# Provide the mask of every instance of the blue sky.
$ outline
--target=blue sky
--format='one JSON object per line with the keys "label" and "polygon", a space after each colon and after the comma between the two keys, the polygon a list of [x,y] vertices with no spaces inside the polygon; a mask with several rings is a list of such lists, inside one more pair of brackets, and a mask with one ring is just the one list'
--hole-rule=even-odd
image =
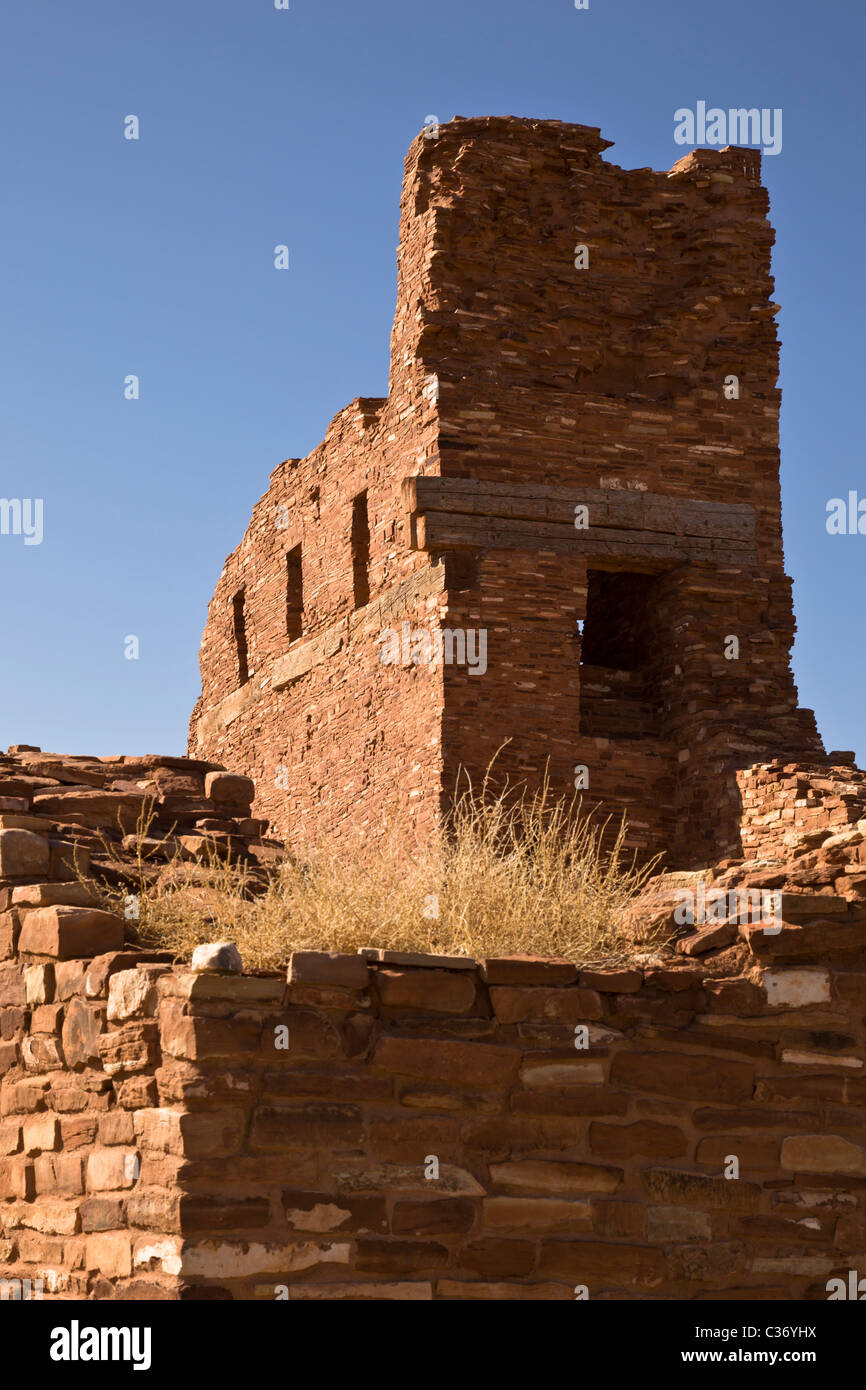
{"label": "blue sky", "polygon": [[[861,691],[866,673],[861,592],[866,536],[828,536],[826,500],[866,487],[862,440],[864,227],[862,67],[866,20],[850,0],[727,0],[592,0],[584,13],[569,0],[296,0],[284,12],[269,0],[40,1],[0,15],[0,306],[0,496],[44,499],[44,542],[0,535],[1,746],[22,741],[65,752],[183,752],[189,713],[199,691],[197,652],[212,587],[276,464],[317,444],[333,414],[356,395],[384,395],[394,300],[398,203],[404,153],[427,116],[514,114],[588,123],[616,143],[606,157],[625,167],[669,168],[685,151],[673,142],[674,110],[705,100],[709,105],[783,108],[783,152],[763,161],[777,237],[774,265],[782,342],[784,538],[800,628],[794,659],[802,703],[815,708],[827,747],[866,750]],[[291,270],[274,270],[273,247],[290,246]],[[129,113],[140,117],[140,140],[122,138]],[[123,399],[127,375],[140,377],[140,400]],[[128,635],[139,637],[139,660],[123,656]]]}

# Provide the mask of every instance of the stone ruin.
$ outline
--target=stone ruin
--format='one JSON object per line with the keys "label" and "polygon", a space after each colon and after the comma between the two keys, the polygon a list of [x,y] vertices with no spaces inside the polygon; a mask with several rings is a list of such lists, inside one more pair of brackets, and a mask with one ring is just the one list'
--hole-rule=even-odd
{"label": "stone ruin", "polygon": [[134,921],[104,908],[78,876],[83,866],[135,891],[140,873],[130,835],[148,795],[154,873],[180,848],[195,864],[210,843],[263,873],[276,849],[248,813],[252,784],[218,767],[176,759],[72,759],[21,748],[0,759],[0,1300],[517,1300],[632,1299],[825,1300],[831,1287],[847,1288],[866,1251],[866,1025],[866,779],[859,772],[767,763],[743,775],[752,858],[659,881],[658,898],[684,885],[779,892],[774,930],[730,918],[684,929],[674,949],[637,952],[629,963],[591,968],[560,959],[446,957],[371,950],[352,955],[294,951],[286,970],[241,974],[230,950],[198,949],[189,964],[140,944]]}
{"label": "stone ruin", "polygon": [[243,771],[257,783],[257,811],[293,840],[308,832],[338,845],[351,829],[374,829],[389,805],[422,837],[451,797],[461,767],[478,783],[491,760],[516,784],[536,785],[548,767],[555,792],[581,791],[586,805],[629,816],[631,845],[681,869],[742,852],[738,772],[761,760],[825,760],[813,713],[799,708],[789,662],[795,626],[782,549],[778,433],[778,350],[770,259],[773,236],[757,150],[696,150],[666,172],[621,169],[601,157],[609,144],[594,127],[498,117],[454,121],[414,140],[407,157],[401,205],[397,298],[387,399],[357,399],[335,418],[318,449],[277,466],[239,547],[227,560],[210,607],[201,650],[202,694],[191,719],[189,752]]}
{"label": "stone ruin", "polygon": [[[202,648],[203,696],[191,720],[190,759],[64,757],[19,744],[0,758],[0,1298],[277,1300],[764,1300],[857,1297],[866,1240],[866,778],[848,753],[823,753],[811,713],[798,710],[788,662],[794,622],[781,551],[774,330],[765,199],[754,151],[696,151],[667,174],[621,170],[599,158],[606,144],[592,128],[511,119],[458,121],[414,142],[407,162],[389,398],[350,405],[309,459],[281,464],[216,589]],[[638,924],[671,921],[678,896],[774,895],[772,921],[726,911],[680,924],[676,941],[604,967],[522,956],[479,960],[374,950],[293,953],[286,969],[243,974],[230,949],[201,949],[188,964],[141,943],[134,919],[109,910],[88,885],[98,877],[133,896],[142,887],[137,830],[147,819],[147,883],[181,864],[230,855],[263,884],[287,836],[322,832],[336,849],[351,830],[373,827],[395,793],[415,835],[435,824],[461,764],[478,774],[506,736],[506,770],[533,783],[548,763],[560,788],[584,765],[597,804],[629,811],[635,848],[667,851],[669,866],[637,908]],[[486,663],[448,660],[447,634],[487,633]]]}

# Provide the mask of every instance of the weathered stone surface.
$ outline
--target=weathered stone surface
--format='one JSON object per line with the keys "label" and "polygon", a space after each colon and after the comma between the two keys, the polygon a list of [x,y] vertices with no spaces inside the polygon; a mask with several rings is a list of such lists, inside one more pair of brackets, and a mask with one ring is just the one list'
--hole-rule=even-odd
{"label": "weathered stone surface", "polygon": [[255,1114],[251,1139],[253,1151],[276,1152],[284,1150],[317,1148],[340,1149],[350,1148],[361,1141],[363,1131],[360,1112],[357,1107],[349,1105],[308,1104],[276,1107],[260,1107]]}
{"label": "weathered stone surface", "polygon": [[352,1161],[334,1165],[333,1178],[340,1192],[359,1193],[377,1193],[382,1192],[423,1194],[425,1201],[455,1196],[480,1197],[485,1195],[485,1188],[466,1170],[450,1164],[440,1164],[438,1179],[433,1183],[424,1176],[424,1165],[388,1163],[374,1164]]}
{"label": "weathered stone surface", "polygon": [[234,1056],[241,1053],[257,1054],[262,1044],[262,1018],[250,1013],[232,1018],[201,1016],[191,1017],[182,1012],[183,1006],[178,1003],[173,1009],[167,1001],[160,1010],[159,1029],[162,1046],[166,1054],[173,1057],[199,1060],[209,1058]]}
{"label": "weathered stone surface", "polygon": [[234,943],[225,941],[198,945],[193,951],[190,968],[195,973],[204,973],[208,972],[238,975],[242,973],[243,963],[239,950]]}
{"label": "weathered stone surface", "polygon": [[89,1192],[100,1192],[132,1188],[138,1176],[139,1166],[139,1158],[136,1151],[119,1147],[95,1149],[89,1154],[86,1164],[86,1184]]}
{"label": "weathered stone surface", "polygon": [[384,1070],[425,1079],[458,1080],[467,1085],[504,1085],[515,1075],[521,1054],[515,1049],[479,1043],[465,1043],[399,1038],[383,1038],[373,1053],[372,1065]]}
{"label": "weathered stone surface", "polygon": [[54,993],[55,976],[53,963],[25,966],[23,971],[25,984],[27,1003],[32,1006],[40,1005],[48,1002]]}
{"label": "weathered stone surface", "polygon": [[157,1060],[159,1039],[158,1026],[154,1021],[128,1023],[110,1033],[102,1034],[97,1041],[98,1052],[106,1073],[110,1077],[121,1076],[153,1066]]}
{"label": "weathered stone surface", "polygon": [[467,1271],[492,1278],[505,1276],[524,1277],[530,1274],[534,1268],[536,1255],[534,1243],[516,1238],[486,1237],[464,1245],[460,1250],[459,1261],[461,1271]]}
{"label": "weathered stone surface", "polygon": [[107,1010],[107,1017],[110,1022],[122,1022],[136,1016],[151,1016],[155,1014],[158,999],[156,985],[152,978],[145,972],[137,970],[124,970],[110,976]]}
{"label": "weathered stone surface", "polygon": [[647,970],[645,976],[646,983],[649,987],[679,993],[701,985],[702,981],[702,976],[699,970],[682,965],[672,963],[670,967],[654,967]]}
{"label": "weathered stone surface", "polygon": [[465,972],[425,970],[407,971],[378,969],[375,976],[375,987],[382,1006],[388,1009],[453,1014],[467,1013],[475,1003],[476,989],[473,976]]}
{"label": "weathered stone surface", "polygon": [[361,1273],[398,1275],[402,1273],[425,1274],[445,1267],[449,1260],[449,1252],[446,1246],[438,1242],[427,1241],[394,1240],[389,1238],[360,1236],[354,1246],[354,1260],[357,1270]]}
{"label": "weathered stone surface", "polygon": [[23,1126],[23,1151],[29,1155],[45,1151],[52,1151],[59,1147],[60,1127],[57,1116],[52,1114],[39,1114],[26,1119]]}
{"label": "weathered stone surface", "polygon": [[827,970],[804,969],[800,970],[769,970],[765,972],[763,979],[768,1005],[778,1007],[799,1007],[830,1002],[830,976]]}
{"label": "weathered stone surface", "polygon": [[478,967],[476,963],[470,956],[431,954],[423,952],[405,952],[373,947],[363,947],[358,952],[367,962],[402,967],[432,969],[465,970],[474,973]]}
{"label": "weathered stone surface", "polygon": [[[816,917],[826,917],[845,913],[847,909],[846,901],[832,894],[785,893],[781,894],[781,920],[788,921]],[[825,850],[831,841],[826,841]]]}
{"label": "weathered stone surface", "polygon": [[[347,1231],[385,1232],[388,1228],[387,1205],[384,1198],[348,1198],[341,1196],[338,1200],[328,1193],[293,1189],[282,1189],[281,1200],[286,1220],[290,1228],[295,1231],[321,1234],[336,1230]],[[397,1235],[401,1232],[392,1227]]]}
{"label": "weathered stone surface", "polygon": [[27,1004],[26,984],[24,970],[16,960],[8,964],[0,963],[0,1006],[14,1006]]}
{"label": "weathered stone surface", "polygon": [[85,884],[76,883],[39,883],[17,886],[11,889],[11,904],[21,907],[38,907],[60,905],[91,907],[98,905],[95,896]]}
{"label": "weathered stone surface", "polygon": [[160,953],[146,953],[135,950],[120,951],[116,950],[96,956],[88,965],[84,973],[83,993],[89,998],[94,999],[107,997],[111,977],[118,972],[134,968],[141,961],[146,961],[160,958]]}
{"label": "weathered stone surface", "polygon": [[497,1189],[504,1193],[525,1194],[530,1193],[576,1196],[599,1192],[610,1193],[619,1187],[623,1179],[623,1173],[621,1169],[582,1163],[529,1160],[516,1160],[508,1163],[492,1164],[490,1168],[491,1180]]}
{"label": "weathered stone surface", "polygon": [[132,1271],[132,1236],[125,1232],[112,1232],[88,1236],[85,1245],[85,1263],[88,1270],[97,1271],[107,1279],[128,1277]]}
{"label": "weathered stone surface", "polygon": [[48,843],[43,836],[26,829],[0,829],[0,878],[20,878],[31,875],[36,877],[48,874],[50,853]]}
{"label": "weathered stone surface", "polygon": [[591,1203],[593,1232],[599,1236],[615,1239],[624,1238],[643,1240],[646,1236],[646,1209],[641,1202],[601,1197],[592,1199]]}
{"label": "weathered stone surface", "polygon": [[63,1059],[59,1039],[45,1034],[32,1034],[22,1040],[21,1047],[21,1059],[25,1068],[29,1071],[37,1073],[63,1068]]}
{"label": "weathered stone surface", "polygon": [[204,788],[206,798],[223,805],[229,805],[233,807],[249,807],[255,794],[255,784],[251,778],[225,772],[214,771],[206,774]]}
{"label": "weathered stone surface", "polygon": [[548,1241],[542,1242],[537,1268],[538,1273],[545,1275],[562,1276],[577,1284],[586,1284],[591,1293],[601,1285],[619,1284],[651,1287],[660,1284],[665,1274],[665,1262],[661,1252],[648,1246],[641,1246],[580,1240],[574,1242]]}
{"label": "weathered stone surface", "polygon": [[548,1020],[573,1024],[598,1020],[603,1016],[599,994],[593,990],[580,988],[562,989],[547,989],[492,987],[490,991],[491,1002],[495,1013],[500,1022],[506,1024],[522,1022],[528,1020]]}
{"label": "weathered stone surface", "polygon": [[[520,1069],[520,1080],[527,1089],[552,1088],[558,1090],[580,1088],[590,1085],[601,1085],[606,1079],[605,1064],[600,1061],[585,1060],[578,1055],[572,1058],[566,1058],[559,1062],[552,1062],[532,1057]],[[575,1113],[580,1113],[580,1107],[575,1105]]]}
{"label": "weathered stone surface", "polygon": [[212,973],[194,973],[181,966],[161,974],[158,981],[158,990],[161,995],[197,1001],[233,1001],[239,1004],[257,1004],[282,1002],[286,993],[285,981],[278,977],[268,978]]}
{"label": "weathered stone surface", "polygon": [[757,1208],[761,1190],[756,1184],[739,1179],[735,1180],[713,1177],[705,1177],[682,1171],[658,1168],[644,1170],[642,1177],[647,1190],[653,1200],[661,1205],[685,1204],[715,1209],[726,1209],[734,1211],[751,1211]]}
{"label": "weathered stone surface", "polygon": [[551,987],[571,985],[578,979],[578,969],[570,962],[523,955],[513,957],[489,958],[481,962],[482,975],[488,985],[522,987],[520,986],[546,985]]}
{"label": "weathered stone surface", "polygon": [[539,1280],[510,1282],[474,1280],[470,1282],[441,1278],[437,1282],[437,1298],[449,1300],[494,1302],[509,1301],[573,1301],[574,1295],[570,1285]]}
{"label": "weathered stone surface", "polygon": [[38,1197],[45,1194],[66,1198],[82,1196],[84,1192],[83,1173],[83,1159],[78,1155],[74,1154],[43,1152],[34,1161],[35,1190]]}
{"label": "weathered stone surface", "polygon": [[124,1197],[111,1195],[105,1196],[87,1196],[80,1204],[81,1228],[84,1233],[92,1233],[116,1230],[124,1224]]}
{"label": "weathered stone surface", "polygon": [[755,982],[743,976],[724,979],[706,979],[702,981],[702,987],[707,999],[708,1006],[711,1012],[719,1012],[727,1015],[750,1016],[762,1013],[767,1001],[765,991]]}
{"label": "weathered stone surface", "polygon": [[866,1147],[841,1136],[830,1134],[799,1134],[786,1137],[782,1143],[781,1156],[781,1168],[794,1171],[846,1175],[858,1177],[866,1177]]}
{"label": "weathered stone surface", "polygon": [[589,1131],[590,1147],[594,1155],[609,1159],[623,1159],[636,1156],[646,1159],[680,1157],[687,1152],[688,1145],[682,1132],[673,1126],[649,1121],[623,1125],[610,1125],[597,1122],[592,1124]]}
{"label": "weathered stone surface", "polygon": [[119,950],[123,943],[124,931],[123,919],[114,914],[91,908],[55,906],[34,909],[26,914],[19,941],[19,951],[66,960],[113,950]]}
{"label": "weathered stone surface", "polygon": [[341,954],[329,952],[307,951],[292,953],[289,964],[288,979],[290,984],[311,984],[333,986],[354,990],[367,988],[370,971],[366,961],[361,955]]}
{"label": "weathered stone surface", "polygon": [[466,1198],[439,1198],[435,1200],[425,1201],[399,1201],[394,1204],[391,1220],[391,1229],[395,1235],[463,1235],[470,1231],[475,1223],[478,1212],[477,1204]]}
{"label": "weathered stone surface", "polygon": [[[433,1298],[432,1283],[423,1280],[401,1281],[370,1281],[349,1283],[330,1280],[326,1283],[308,1284],[292,1280],[291,1299],[297,1301],[337,1300],[342,1301],[429,1301]],[[268,1286],[264,1286],[263,1293],[269,1292]]]}
{"label": "weathered stone surface", "polygon": [[84,980],[87,972],[87,962],[82,960],[71,960],[48,964],[45,968],[50,968],[54,973],[56,999],[63,1001],[68,1000],[78,993],[83,991]]}
{"label": "weathered stone surface", "polygon": [[182,1265],[185,1275],[218,1279],[234,1278],[266,1273],[285,1274],[329,1264],[348,1264],[352,1247],[346,1242],[298,1242],[288,1245],[248,1242],[202,1241],[183,1245]]}
{"label": "weathered stone surface", "polygon": [[20,918],[17,912],[11,910],[0,912],[0,960],[9,960],[15,958],[20,930]]}
{"label": "weathered stone surface", "polygon": [[490,1229],[545,1233],[584,1233],[593,1230],[591,1202],[544,1197],[540,1198],[518,1197],[489,1197],[484,1199],[482,1208],[484,1227]]}
{"label": "weathered stone surface", "polygon": [[655,1093],[668,1091],[696,1100],[719,1100],[734,1104],[751,1098],[754,1081],[754,1068],[749,1064],[708,1055],[684,1055],[679,1052],[657,1052],[648,1053],[619,1053],[613,1060],[611,1067],[611,1080],[614,1084]]}
{"label": "weathered stone surface", "polygon": [[66,1010],[62,1034],[63,1053],[68,1067],[73,1069],[99,1061],[98,1040],[105,1026],[105,1005],[91,1004],[73,997]]}
{"label": "weathered stone surface", "polygon": [[0,1155],[7,1156],[17,1153],[21,1147],[22,1137],[22,1126],[16,1121],[0,1123]]}
{"label": "weathered stone surface", "polygon": [[231,1197],[182,1195],[179,1204],[179,1228],[187,1233],[224,1231],[229,1232],[241,1232],[251,1230],[259,1230],[270,1223],[271,1209],[269,1200],[265,1197]]}
{"label": "weathered stone surface", "polygon": [[[678,1243],[668,1250],[666,1257],[668,1277],[679,1282],[683,1280],[706,1284],[722,1279],[733,1280],[745,1270],[745,1248],[741,1242],[716,1242],[708,1246],[696,1243]],[[763,1267],[761,1260],[755,1259],[752,1264],[753,1272],[760,1272]]]}
{"label": "weathered stone surface", "polygon": [[700,1140],[695,1149],[695,1162],[717,1173],[724,1172],[732,1157],[738,1161],[742,1173],[754,1177],[760,1174],[776,1173],[778,1169],[780,1138],[771,1136],[763,1138],[754,1133],[747,1135],[730,1135],[708,1136]]}

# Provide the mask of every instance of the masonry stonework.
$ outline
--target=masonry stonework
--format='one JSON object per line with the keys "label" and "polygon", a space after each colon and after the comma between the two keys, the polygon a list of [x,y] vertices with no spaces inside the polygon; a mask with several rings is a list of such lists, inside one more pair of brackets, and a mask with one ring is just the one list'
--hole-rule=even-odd
{"label": "masonry stonework", "polygon": [[[795,623],[781,545],[777,369],[767,203],[754,150],[695,151],[667,173],[623,170],[601,158],[608,143],[591,127],[509,119],[455,120],[410,147],[403,193],[389,397],[353,401],[308,458],[281,463],[218,583],[201,647],[202,693],[190,723],[190,757],[69,758],[20,744],[0,757],[0,1299],[246,1299],[823,1299],[861,1277],[866,1241],[866,779],[849,753],[824,753],[811,712],[799,709],[789,663]],[[632,913],[633,956],[613,966],[548,959],[294,952],[281,971],[242,973],[226,950],[184,963],[147,946],[134,914],[106,911],[98,880],[134,903],[168,876],[231,857],[256,893],[289,847],[311,836],[337,849],[359,829],[373,835],[389,811],[418,839],[435,827],[462,767],[478,779],[496,752],[511,778],[570,792],[577,766],[589,773],[588,803],[628,813],[632,846],[668,860]],[[722,911],[682,924],[671,906],[685,892],[704,904],[711,890]],[[739,904],[770,894],[774,913],[741,914]],[[669,939],[643,949],[661,923]]]}
{"label": "masonry stonework", "polygon": [[73,870],[83,863],[134,888],[141,866],[123,831],[146,796],[155,811],[148,840],[165,865],[179,841],[193,864],[210,845],[234,848],[255,874],[269,859],[260,821],[245,816],[252,788],[245,779],[184,759],[71,759],[24,749],[0,760],[0,1298],[290,1300],[566,1299],[825,1299],[860,1270],[866,1245],[866,785],[855,769],[771,762],[742,775],[750,857],[660,880],[662,890],[704,881],[718,891],[779,891],[774,927],[736,918],[686,927],[675,944],[612,967],[521,957],[478,960],[364,950],[353,956],[296,951],[284,972],[236,974],[210,957],[195,968],[140,945],[134,922],[100,908]]}
{"label": "masonry stonework", "polygon": [[[202,693],[190,726],[190,753],[237,766],[257,781],[257,810],[293,842],[308,832],[339,844],[350,828],[375,827],[387,806],[399,805],[410,833],[425,835],[452,793],[461,766],[477,780],[499,749],[498,770],[532,787],[548,767],[555,791],[573,791],[576,768],[586,768],[585,802],[629,815],[631,844],[680,868],[740,850],[738,770],[767,757],[824,758],[812,713],[798,708],[789,662],[795,618],[782,554],[778,446],[778,351],[770,260],[773,233],[754,149],[696,150],[666,172],[622,169],[601,157],[608,144],[593,127],[491,117],[453,121],[415,139],[407,157],[401,209],[397,299],[387,399],[358,399],[336,417],[319,449],[277,467],[240,546],[227,560],[210,608],[201,651]],[[486,670],[453,660],[427,663],[406,644],[397,664],[382,664],[380,633],[406,629],[486,634]]]}

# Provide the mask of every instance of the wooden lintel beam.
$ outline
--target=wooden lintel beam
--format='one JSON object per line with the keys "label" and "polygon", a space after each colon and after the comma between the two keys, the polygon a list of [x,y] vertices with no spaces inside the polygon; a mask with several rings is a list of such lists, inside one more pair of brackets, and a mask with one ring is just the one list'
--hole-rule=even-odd
{"label": "wooden lintel beam", "polygon": [[507,548],[549,549],[566,553],[653,560],[662,565],[696,559],[728,560],[749,565],[756,564],[754,508],[744,504],[723,504],[629,490],[497,484],[461,479],[420,476],[405,479],[402,498],[410,518],[413,547],[424,550]]}
{"label": "wooden lintel beam", "polygon": [[417,549],[435,552],[450,550],[523,549],[585,556],[588,560],[621,561],[621,566],[607,562],[600,567],[612,568],[623,567],[669,568],[674,565],[691,562],[731,563],[751,567],[756,563],[755,547],[751,543],[719,537],[679,536],[645,530],[623,530],[604,528],[581,530],[551,523],[535,523],[512,519],[496,519],[438,512],[429,512],[415,516],[415,545]]}

